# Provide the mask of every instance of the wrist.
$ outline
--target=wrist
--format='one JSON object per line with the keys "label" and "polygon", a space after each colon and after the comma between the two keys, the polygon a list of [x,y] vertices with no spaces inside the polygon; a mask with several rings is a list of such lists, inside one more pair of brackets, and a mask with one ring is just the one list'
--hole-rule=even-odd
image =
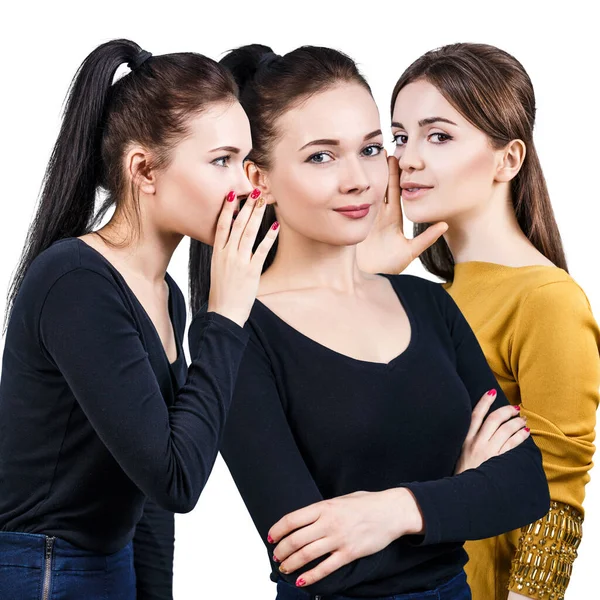
{"label": "wrist", "polygon": [[424,532],[424,523],[421,511],[415,497],[409,489],[400,487],[387,490],[383,493],[387,495],[391,504],[391,509],[390,514],[393,515],[392,523],[394,539],[397,539],[403,536],[421,534]]}
{"label": "wrist", "polygon": [[207,312],[211,312],[216,313],[222,316],[227,318],[243,328],[248,317],[246,314],[245,318],[240,314],[236,314],[236,312],[232,310],[227,310],[219,307],[211,303],[209,298],[209,300],[207,308]]}

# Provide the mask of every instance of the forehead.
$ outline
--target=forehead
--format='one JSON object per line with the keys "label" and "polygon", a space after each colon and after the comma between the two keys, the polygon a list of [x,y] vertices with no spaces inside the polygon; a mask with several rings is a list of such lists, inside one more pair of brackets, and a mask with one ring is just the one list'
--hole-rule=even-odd
{"label": "forehead", "polygon": [[281,116],[277,124],[280,135],[300,147],[304,144],[316,139],[337,139],[341,141],[353,141],[357,138],[363,139],[365,135],[380,128],[380,121],[378,109],[368,90],[356,83],[340,84],[313,95],[297,106],[291,109]]}
{"label": "forehead", "polygon": [[419,80],[406,85],[399,93],[395,103],[392,117],[394,121],[401,122],[405,127],[420,120],[437,116],[447,118],[457,123],[466,121],[461,114],[452,106],[433,84],[425,80]]}
{"label": "forehead", "polygon": [[249,150],[251,145],[250,125],[245,112],[237,100],[212,104],[199,114],[192,117],[189,121],[188,126],[191,138],[206,147],[213,148],[226,145],[238,147],[243,150]]}

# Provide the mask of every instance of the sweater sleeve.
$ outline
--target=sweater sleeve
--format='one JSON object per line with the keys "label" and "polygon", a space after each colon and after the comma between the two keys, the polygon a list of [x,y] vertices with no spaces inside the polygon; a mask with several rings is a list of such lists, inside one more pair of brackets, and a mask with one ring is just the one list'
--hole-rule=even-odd
{"label": "sweater sleeve", "polygon": [[510,575],[509,589],[518,593],[555,594],[557,598],[563,597],[569,582],[573,564],[581,538],[583,511],[584,486],[588,482],[594,450],[595,426],[600,380],[600,333],[585,294],[573,280],[547,283],[531,291],[520,306],[510,348],[510,364],[520,391],[522,408],[537,444],[541,450],[552,502],[550,512],[541,519],[515,532],[518,538]]}
{"label": "sweater sleeve", "polygon": [[99,437],[130,479],[157,505],[174,512],[188,512],[194,507],[213,466],[239,366],[247,341],[246,331],[217,313],[206,313],[197,317],[192,327],[199,329],[186,381],[177,394],[173,406],[166,406],[134,319],[117,287],[103,275],[85,268],[76,268],[59,278],[49,290],[39,319],[39,338],[42,349],[61,373]]}
{"label": "sweater sleeve", "polygon": [[[516,448],[504,454],[492,458],[475,469],[470,469],[460,474],[434,481],[409,483],[405,486],[413,492],[421,509],[425,525],[425,532],[419,543],[428,544],[480,539],[494,536],[528,524],[546,513],[549,507],[548,487],[542,464],[540,452],[530,437]],[[451,335],[455,353],[457,371],[468,391],[473,407],[487,390],[494,388],[499,392],[490,412],[509,404],[489,366],[474,334],[464,317],[448,293],[439,286],[435,285],[440,307]],[[513,502],[518,489],[519,503]]]}
{"label": "sweater sleeve", "polygon": [[[284,515],[324,499],[315,482],[301,454],[288,423],[268,356],[258,341],[252,336],[241,365],[233,401],[222,441],[221,452],[258,531],[268,551],[272,567],[277,571],[277,566],[272,559],[272,547],[266,540],[269,529]],[[356,584],[369,579],[382,557],[383,551],[346,565],[320,581],[303,589],[313,594],[329,594],[340,593]],[[293,573],[279,576],[289,583],[294,583],[299,575],[326,558],[322,558]]]}

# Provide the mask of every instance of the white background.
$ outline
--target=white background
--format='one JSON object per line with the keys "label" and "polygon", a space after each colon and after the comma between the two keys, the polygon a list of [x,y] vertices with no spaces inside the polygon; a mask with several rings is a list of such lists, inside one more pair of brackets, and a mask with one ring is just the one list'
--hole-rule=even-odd
{"label": "white background", "polygon": [[[600,285],[598,281],[598,175],[599,167],[597,19],[590,16],[594,2],[572,1],[561,5],[548,2],[395,1],[270,3],[259,0],[251,2],[169,2],[104,0],[97,2],[21,2],[2,9],[0,31],[1,90],[0,201],[0,310],[31,219],[44,170],[58,131],[62,104],[70,81],[83,59],[95,46],[114,37],[128,37],[155,54],[194,50],[218,59],[225,50],[249,43],[264,43],[282,54],[304,44],[325,45],[343,50],[355,59],[371,84],[380,109],[384,131],[389,127],[389,100],[393,85],[403,70],[423,52],[444,44],[463,41],[492,43],[514,54],[522,62],[532,78],[537,95],[538,117],[535,140],[549,186],[572,274],[589,295],[596,317],[600,319]],[[175,563],[175,600],[226,598],[270,599],[275,595],[265,551],[224,464],[220,457],[197,507],[191,514],[178,517]],[[584,538],[566,600],[598,598],[597,556],[600,544],[600,476],[595,468],[587,490]],[[186,291],[187,241],[175,253],[169,271]],[[408,271],[426,276],[419,263]],[[514,489],[514,504],[519,503],[520,490]]]}

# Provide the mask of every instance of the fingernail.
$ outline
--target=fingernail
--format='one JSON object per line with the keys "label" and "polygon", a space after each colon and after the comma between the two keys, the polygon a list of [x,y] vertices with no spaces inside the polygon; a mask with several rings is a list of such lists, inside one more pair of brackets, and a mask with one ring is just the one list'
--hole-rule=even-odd
{"label": "fingernail", "polygon": [[496,393],[497,393],[495,389],[492,389],[487,392],[487,395],[492,396],[496,395]]}
{"label": "fingernail", "polygon": [[525,431],[529,433],[530,432],[530,428],[529,427],[525,427]]}
{"label": "fingernail", "polygon": [[260,196],[261,192],[258,188],[256,188],[251,192],[250,197],[252,199],[256,199]]}
{"label": "fingernail", "polygon": [[279,228],[279,224],[276,220],[271,227],[272,230],[277,230]]}
{"label": "fingernail", "polygon": [[236,197],[236,193],[234,191],[230,191],[227,196],[227,201],[230,202],[234,201]]}
{"label": "fingernail", "polygon": [[274,562],[278,563],[280,562],[278,558],[274,555],[273,554],[273,558]]}
{"label": "fingernail", "polygon": [[513,407],[516,411],[520,411],[521,409],[522,408],[518,405],[514,405]]}
{"label": "fingernail", "polygon": [[274,542],[273,538],[269,535],[268,534],[267,539],[268,543],[273,544]]}
{"label": "fingernail", "polygon": [[307,584],[303,578],[299,578],[296,582],[296,586],[298,587],[302,587],[303,586]]}
{"label": "fingernail", "polygon": [[280,565],[279,570],[280,572],[287,575],[288,571],[285,567],[281,566]]}

